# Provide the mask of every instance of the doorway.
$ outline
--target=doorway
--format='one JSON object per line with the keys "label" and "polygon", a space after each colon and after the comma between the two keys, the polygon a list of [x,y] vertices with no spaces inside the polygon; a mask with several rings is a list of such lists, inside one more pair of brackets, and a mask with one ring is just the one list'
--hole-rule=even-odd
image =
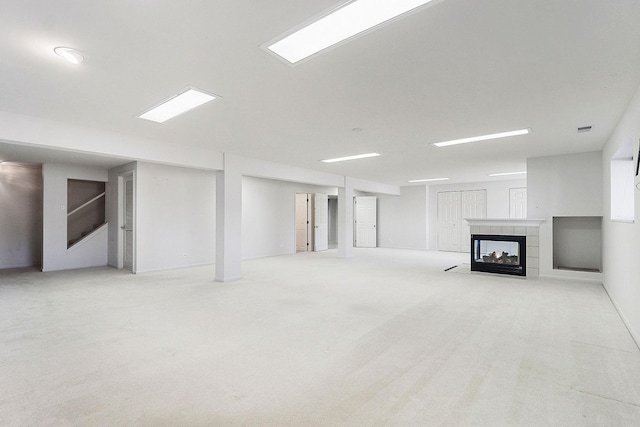
{"label": "doorway", "polygon": [[337,248],[338,242],[338,218],[337,214],[338,210],[338,197],[334,195],[329,195],[328,198],[328,240],[329,248],[333,249]]}
{"label": "doorway", "polygon": [[296,193],[295,213],[296,223],[296,252],[300,252],[323,251],[328,249],[329,243],[329,223],[330,213],[329,198],[327,194],[321,193]]}
{"label": "doorway", "polygon": [[120,241],[118,255],[118,267],[123,268],[135,273],[135,232],[134,228],[135,220],[135,192],[134,177],[133,173],[118,176],[119,186],[119,227],[120,231],[119,240]]}
{"label": "doorway", "polygon": [[377,198],[373,196],[354,197],[354,246],[361,248],[375,248],[377,244]]}
{"label": "doorway", "polygon": [[310,236],[310,227],[309,194],[305,193],[296,193],[295,215],[296,221],[296,252],[305,252],[310,251],[311,247]]}

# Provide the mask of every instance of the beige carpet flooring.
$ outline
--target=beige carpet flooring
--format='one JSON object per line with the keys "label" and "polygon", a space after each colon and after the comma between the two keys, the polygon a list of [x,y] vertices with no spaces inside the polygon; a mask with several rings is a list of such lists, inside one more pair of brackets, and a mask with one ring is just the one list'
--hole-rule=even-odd
{"label": "beige carpet flooring", "polygon": [[0,271],[0,426],[126,425],[159,426],[179,425],[194,426],[469,426],[611,426],[640,425],[640,353],[600,284],[471,274],[465,269],[443,270],[469,261],[461,254],[382,249],[360,250],[350,259],[339,259],[335,250],[244,261],[242,281],[216,284],[211,266],[140,275],[104,268],[48,273],[26,270]]}

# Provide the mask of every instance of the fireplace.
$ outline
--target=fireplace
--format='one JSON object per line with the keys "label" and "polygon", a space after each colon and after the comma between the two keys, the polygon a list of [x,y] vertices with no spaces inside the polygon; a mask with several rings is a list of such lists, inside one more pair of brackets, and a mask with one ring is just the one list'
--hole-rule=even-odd
{"label": "fireplace", "polygon": [[526,236],[502,235],[489,235],[473,234],[471,237],[471,271],[475,271],[515,275],[522,276],[526,276]]}

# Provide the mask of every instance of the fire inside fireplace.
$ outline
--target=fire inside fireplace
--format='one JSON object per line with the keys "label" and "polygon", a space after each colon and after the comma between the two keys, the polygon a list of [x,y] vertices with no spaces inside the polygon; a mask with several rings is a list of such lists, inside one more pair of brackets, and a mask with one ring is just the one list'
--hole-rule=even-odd
{"label": "fire inside fireplace", "polygon": [[484,235],[471,235],[471,270],[485,272],[526,276],[526,236]]}

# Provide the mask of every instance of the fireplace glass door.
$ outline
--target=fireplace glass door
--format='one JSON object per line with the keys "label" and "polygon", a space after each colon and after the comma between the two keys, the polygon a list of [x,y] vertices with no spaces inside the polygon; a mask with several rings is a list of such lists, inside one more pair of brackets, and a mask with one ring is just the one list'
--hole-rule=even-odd
{"label": "fireplace glass door", "polygon": [[526,272],[525,260],[526,240],[526,236],[481,235],[472,235],[471,270],[504,274],[520,275],[524,276]]}

